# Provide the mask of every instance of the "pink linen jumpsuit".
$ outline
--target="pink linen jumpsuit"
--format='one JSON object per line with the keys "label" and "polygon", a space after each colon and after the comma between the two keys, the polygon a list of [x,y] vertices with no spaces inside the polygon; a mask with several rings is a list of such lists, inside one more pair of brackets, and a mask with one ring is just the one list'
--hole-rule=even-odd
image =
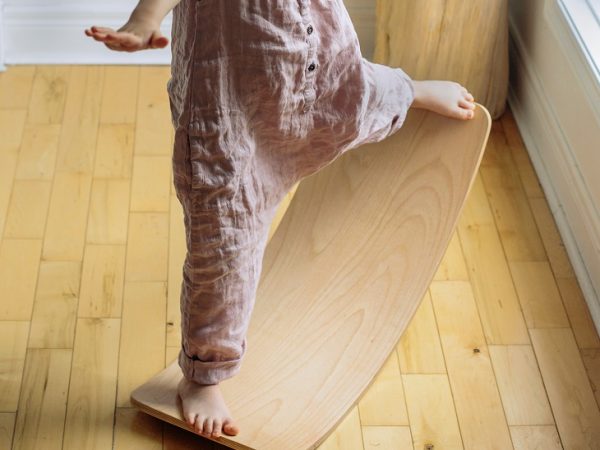
{"label": "pink linen jumpsuit", "polygon": [[215,384],[238,373],[247,347],[246,334],[254,304],[269,228],[280,201],[297,181],[316,172],[347,151],[363,144],[381,141],[400,129],[414,97],[412,82],[404,70],[370,62],[362,57],[356,32],[342,0],[183,0],[173,9],[171,77],[167,84],[175,136],[172,161],[175,190],[184,212],[187,252],[184,264],[180,307],[182,340],[178,361],[185,377],[201,384]]}

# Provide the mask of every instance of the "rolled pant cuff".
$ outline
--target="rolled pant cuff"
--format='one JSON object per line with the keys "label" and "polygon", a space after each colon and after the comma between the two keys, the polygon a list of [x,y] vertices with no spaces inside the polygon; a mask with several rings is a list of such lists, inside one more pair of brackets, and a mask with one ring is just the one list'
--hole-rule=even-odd
{"label": "rolled pant cuff", "polygon": [[177,360],[185,378],[200,384],[217,384],[221,381],[232,377],[240,372],[242,358],[234,360],[222,361],[204,361],[197,359],[190,358],[185,352],[182,347]]}

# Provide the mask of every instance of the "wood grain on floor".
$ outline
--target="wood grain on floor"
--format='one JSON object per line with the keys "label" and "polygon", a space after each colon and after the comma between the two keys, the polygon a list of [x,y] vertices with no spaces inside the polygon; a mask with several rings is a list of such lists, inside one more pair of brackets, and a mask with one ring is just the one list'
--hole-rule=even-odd
{"label": "wood grain on floor", "polygon": [[[129,392],[175,359],[179,350],[179,301],[181,269],[185,253],[181,207],[173,191],[170,155],[173,139],[166,85],[170,70],[168,66],[12,66],[0,76],[0,440],[1,449],[139,449],[215,448],[219,446],[141,413],[129,404]],[[494,121],[484,158],[448,250],[414,319],[372,386],[320,448],[324,450],[381,449],[600,449],[600,341],[549,208],[509,108],[501,119]]]}

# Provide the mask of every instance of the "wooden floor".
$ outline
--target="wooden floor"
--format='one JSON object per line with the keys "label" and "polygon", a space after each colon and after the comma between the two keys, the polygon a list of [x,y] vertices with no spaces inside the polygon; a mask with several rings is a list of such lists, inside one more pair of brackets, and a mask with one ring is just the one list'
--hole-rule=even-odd
{"label": "wooden floor", "polygon": [[[129,402],[130,391],[174,360],[179,350],[179,292],[185,247],[181,207],[173,191],[171,175],[172,130],[166,87],[170,69],[165,66],[13,66],[0,75],[0,393],[0,449],[159,449],[220,448],[215,444],[137,411]],[[370,389],[320,449],[325,450],[384,449],[600,449],[600,341],[544,196],[509,109],[500,120],[494,121],[486,153],[448,251],[428,292],[403,338]]]}

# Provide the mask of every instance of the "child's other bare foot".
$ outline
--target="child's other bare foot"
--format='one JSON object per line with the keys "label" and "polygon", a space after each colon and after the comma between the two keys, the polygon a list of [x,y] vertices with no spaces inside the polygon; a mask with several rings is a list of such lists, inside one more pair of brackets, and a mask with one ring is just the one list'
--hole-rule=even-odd
{"label": "child's other bare foot", "polygon": [[238,435],[239,429],[235,424],[221,394],[218,384],[208,385],[204,385],[198,384],[183,377],[178,385],[178,393],[182,400],[184,420],[191,426],[193,426],[196,432],[207,437],[215,438],[220,437],[222,431],[229,435]]}
{"label": "child's other bare foot", "polygon": [[463,86],[456,82],[450,81],[428,80],[417,81],[413,80],[413,84],[415,91],[415,97],[411,106],[417,108],[427,109],[446,116],[458,119],[470,119],[474,117],[474,112],[475,106],[473,97]]}

